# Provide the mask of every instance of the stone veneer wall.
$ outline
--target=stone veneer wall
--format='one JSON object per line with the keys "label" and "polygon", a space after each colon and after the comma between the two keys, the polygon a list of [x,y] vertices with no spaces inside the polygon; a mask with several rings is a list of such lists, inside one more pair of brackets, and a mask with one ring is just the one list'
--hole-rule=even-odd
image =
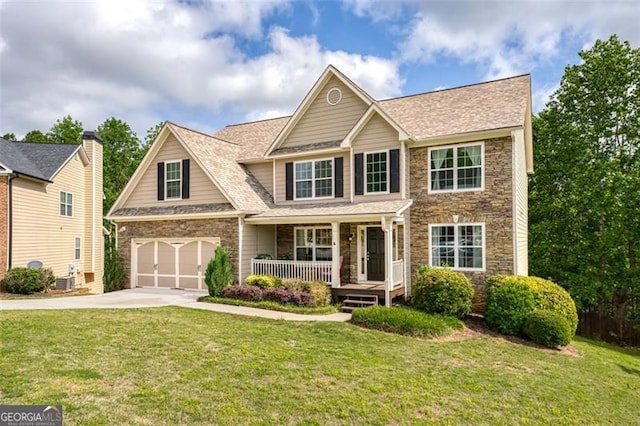
{"label": "stone veneer wall", "polygon": [[8,243],[8,176],[0,176],[0,280],[4,277],[7,269]]}
{"label": "stone veneer wall", "polygon": [[484,140],[485,186],[484,191],[461,192],[453,192],[438,194],[428,194],[428,165],[427,148],[414,148],[410,150],[410,196],[413,200],[410,223],[411,275],[414,276],[419,266],[429,262],[429,224],[453,223],[452,215],[459,215],[458,223],[485,222],[486,260],[485,272],[465,272],[476,288],[476,296],[474,302],[474,310],[481,311],[484,305],[486,277],[495,274],[514,274],[513,231],[513,204],[512,145],[511,137]]}
{"label": "stone veneer wall", "polygon": [[222,245],[229,250],[233,273],[236,279],[239,275],[238,267],[239,251],[238,218],[220,218],[213,219],[174,220],[118,223],[118,229],[126,228],[125,232],[120,232],[118,236],[118,249],[125,266],[127,287],[130,281],[131,263],[131,240],[135,238],[194,238],[219,237]]}

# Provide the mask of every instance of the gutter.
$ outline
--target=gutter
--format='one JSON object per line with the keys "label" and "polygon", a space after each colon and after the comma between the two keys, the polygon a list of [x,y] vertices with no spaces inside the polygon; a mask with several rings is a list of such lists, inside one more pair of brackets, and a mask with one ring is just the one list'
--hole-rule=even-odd
{"label": "gutter", "polygon": [[12,181],[17,177],[17,173],[9,176],[8,183],[8,210],[7,208],[8,218],[7,230],[8,236],[7,259],[7,270],[11,269],[12,265],[12,243],[13,239],[12,224],[12,207],[13,203],[12,196]]}

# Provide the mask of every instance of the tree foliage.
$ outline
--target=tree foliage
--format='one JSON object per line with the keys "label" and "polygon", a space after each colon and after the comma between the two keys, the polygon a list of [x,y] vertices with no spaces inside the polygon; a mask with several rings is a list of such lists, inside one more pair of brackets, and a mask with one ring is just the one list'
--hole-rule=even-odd
{"label": "tree foliage", "polygon": [[28,132],[24,135],[23,142],[42,143],[49,143],[49,139],[48,139],[47,135],[39,130],[32,130]]}
{"label": "tree foliage", "polygon": [[536,170],[530,181],[530,261],[532,274],[551,278],[569,289],[581,310],[615,306],[618,317],[623,317],[629,301],[640,296],[640,271],[638,263],[640,252],[640,68],[640,51],[612,36],[609,40],[596,42],[591,49],[580,52],[581,64],[567,67],[559,88],[545,108],[534,121],[535,153]]}
{"label": "tree foliage", "polygon": [[73,119],[69,114],[61,119],[57,120],[56,123],[52,126],[47,135],[48,141],[52,143],[79,144],[82,143],[82,138],[83,130],[82,123]]}
{"label": "tree foliage", "polygon": [[4,133],[6,134],[2,135],[2,138],[9,141],[16,141],[17,139],[16,135],[14,133],[10,132],[8,133]]}

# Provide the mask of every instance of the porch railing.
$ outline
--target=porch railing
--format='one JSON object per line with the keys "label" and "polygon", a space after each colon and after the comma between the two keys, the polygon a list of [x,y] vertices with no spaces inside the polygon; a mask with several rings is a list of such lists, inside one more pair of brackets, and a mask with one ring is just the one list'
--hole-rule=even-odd
{"label": "porch railing", "polygon": [[404,267],[404,262],[401,258],[401,260],[396,260],[392,262],[392,277],[393,279],[392,286],[395,286],[403,283]]}
{"label": "porch railing", "polygon": [[252,274],[260,274],[273,275],[282,278],[298,278],[304,281],[312,281],[317,280],[324,281],[328,283],[332,282],[332,261],[303,261],[279,260],[251,259],[251,270]]}

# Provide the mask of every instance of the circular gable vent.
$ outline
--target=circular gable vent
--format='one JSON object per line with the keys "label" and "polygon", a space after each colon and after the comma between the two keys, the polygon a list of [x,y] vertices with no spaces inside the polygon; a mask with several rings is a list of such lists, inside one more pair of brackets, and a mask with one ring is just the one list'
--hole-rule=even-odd
{"label": "circular gable vent", "polygon": [[330,89],[327,94],[327,103],[330,105],[335,105],[339,103],[341,101],[342,97],[342,93],[340,89],[334,87],[334,88]]}

